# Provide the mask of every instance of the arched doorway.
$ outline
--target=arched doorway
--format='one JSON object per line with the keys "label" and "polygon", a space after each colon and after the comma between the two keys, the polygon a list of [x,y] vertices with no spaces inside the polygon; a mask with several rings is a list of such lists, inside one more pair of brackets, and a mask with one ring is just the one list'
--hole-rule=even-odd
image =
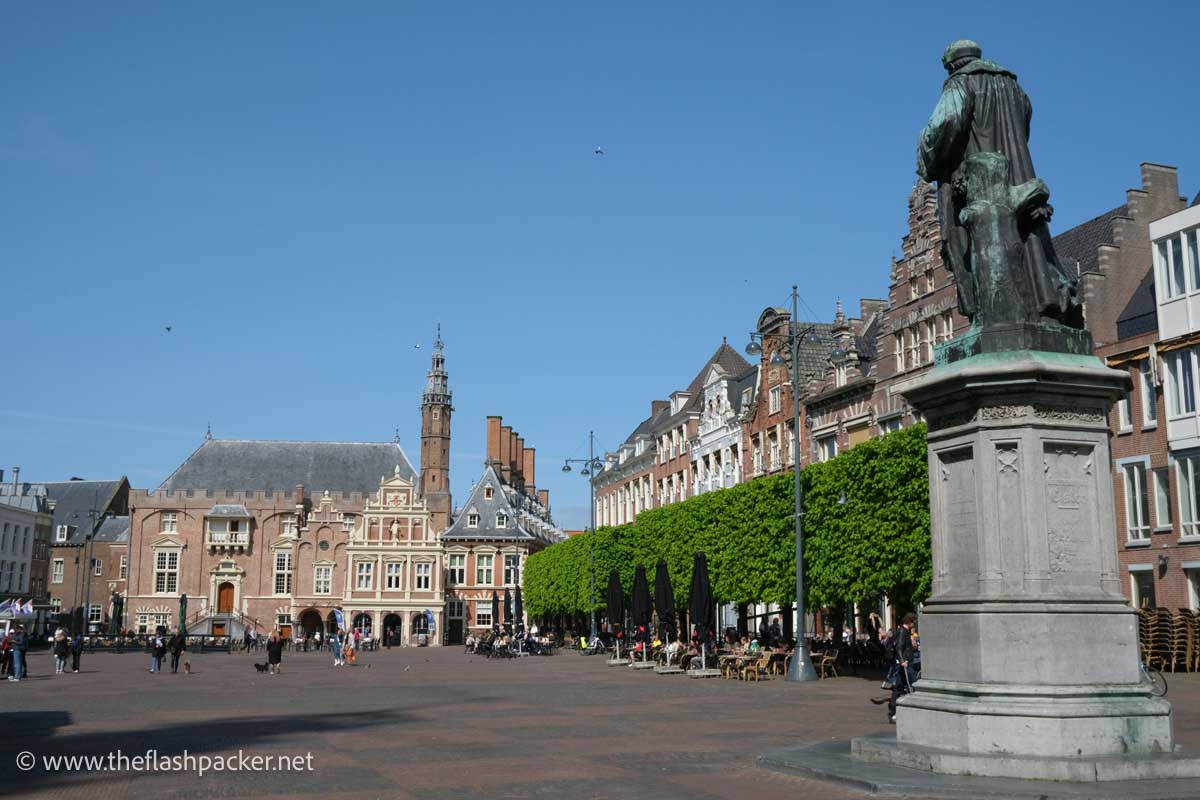
{"label": "arched doorway", "polygon": [[338,628],[336,616],[334,611],[330,611],[326,618],[326,633],[331,635],[337,632]]}
{"label": "arched doorway", "polygon": [[321,626],[321,615],[314,609],[309,609],[302,613],[299,618],[300,626],[303,631],[306,638],[312,636]]}
{"label": "arched doorway", "polygon": [[372,622],[371,615],[367,613],[358,613],[353,619],[352,626],[354,630],[360,632],[363,637],[370,636],[372,631]]}
{"label": "arched doorway", "polygon": [[383,642],[386,647],[401,644],[403,633],[402,616],[395,614],[388,614],[384,619],[382,624],[383,628]]}
{"label": "arched doorway", "polygon": [[410,643],[416,645],[420,646],[428,644],[430,631],[427,618],[424,612],[415,612],[412,616],[410,622]]}
{"label": "arched doorway", "polygon": [[233,583],[229,582],[223,582],[218,586],[217,595],[217,613],[222,614],[227,614],[232,613],[234,606],[235,587]]}

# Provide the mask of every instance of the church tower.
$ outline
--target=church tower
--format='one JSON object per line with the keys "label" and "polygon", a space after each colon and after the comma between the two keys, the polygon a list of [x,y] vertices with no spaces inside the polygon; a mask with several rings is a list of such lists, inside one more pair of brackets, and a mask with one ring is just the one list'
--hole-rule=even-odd
{"label": "church tower", "polygon": [[422,400],[421,459],[420,490],[432,513],[431,524],[434,530],[441,531],[450,525],[451,498],[449,483],[449,451],[451,434],[452,394],[448,387],[448,377],[445,369],[444,349],[439,325],[433,350],[431,366]]}

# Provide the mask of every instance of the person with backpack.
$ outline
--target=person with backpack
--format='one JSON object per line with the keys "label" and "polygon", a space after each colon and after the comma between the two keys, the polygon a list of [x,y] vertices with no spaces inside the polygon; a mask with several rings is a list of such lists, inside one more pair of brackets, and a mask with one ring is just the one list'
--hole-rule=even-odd
{"label": "person with backpack", "polygon": [[916,652],[913,640],[913,632],[917,619],[915,613],[909,612],[903,618],[896,637],[895,646],[894,663],[896,667],[896,674],[892,681],[892,695],[888,705],[889,713],[889,724],[895,722],[897,700],[902,696],[912,691],[912,685],[915,680]]}
{"label": "person with backpack", "polygon": [[60,675],[64,673],[66,667],[67,659],[71,651],[71,643],[63,630],[60,627],[55,633],[52,648],[55,658],[55,674]]}

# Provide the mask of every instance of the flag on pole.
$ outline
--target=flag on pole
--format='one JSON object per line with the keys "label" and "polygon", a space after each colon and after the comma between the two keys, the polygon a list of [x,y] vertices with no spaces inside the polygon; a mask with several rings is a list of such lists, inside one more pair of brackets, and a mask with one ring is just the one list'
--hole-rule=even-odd
{"label": "flag on pole", "polygon": [[344,617],[341,608],[334,608],[333,611],[336,625],[339,630],[345,629]]}
{"label": "flag on pole", "polygon": [[25,614],[34,614],[34,607],[31,599],[25,603],[23,610]]}
{"label": "flag on pole", "polygon": [[7,600],[3,601],[0,601],[0,613],[7,612],[12,604],[13,600]]}

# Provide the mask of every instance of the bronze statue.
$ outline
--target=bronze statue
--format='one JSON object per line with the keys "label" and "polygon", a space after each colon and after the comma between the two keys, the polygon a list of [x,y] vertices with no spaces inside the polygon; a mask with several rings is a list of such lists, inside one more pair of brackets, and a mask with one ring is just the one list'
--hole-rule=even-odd
{"label": "bronze statue", "polygon": [[[1032,106],[1013,73],[983,58],[978,43],[961,39],[949,45],[941,60],[949,73],[936,108],[921,133],[918,147],[917,170],[922,179],[938,182],[938,209],[943,259],[956,278],[960,310],[979,328],[1002,322],[1055,323],[1072,328],[1083,328],[1082,309],[1076,297],[1076,283],[1058,263],[1047,224],[1052,213],[1045,184],[1037,180],[1028,146]],[[1009,213],[1008,221],[997,228],[983,224],[982,206],[963,216],[972,203],[989,205],[994,212]],[[984,159],[971,166],[972,157],[984,153],[998,154],[1004,160]],[[991,252],[981,252],[985,238]]]}

